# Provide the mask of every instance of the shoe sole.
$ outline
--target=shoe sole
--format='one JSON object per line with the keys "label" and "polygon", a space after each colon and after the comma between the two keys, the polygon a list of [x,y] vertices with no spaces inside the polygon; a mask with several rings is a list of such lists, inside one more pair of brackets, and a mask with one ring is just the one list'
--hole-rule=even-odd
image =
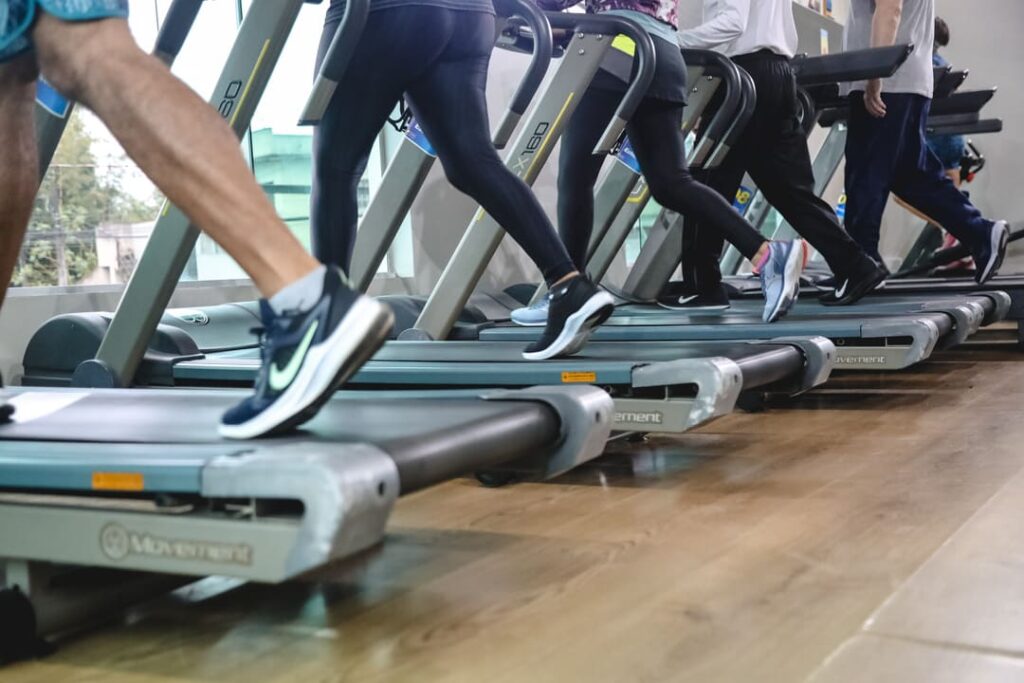
{"label": "shoe sole", "polygon": [[722,311],[727,310],[732,306],[729,304],[691,306],[680,305],[674,306],[659,302],[656,304],[661,308],[672,311],[681,312],[685,312],[692,311],[696,312],[711,311]]}
{"label": "shoe sole", "polygon": [[802,240],[795,244],[800,248],[794,248],[788,256],[784,268],[784,281],[786,285],[775,306],[769,315],[762,316],[765,323],[775,322],[786,315],[796,299],[800,284],[800,277],[806,257],[806,249]]}
{"label": "shoe sole", "polygon": [[1001,265],[1004,258],[1008,243],[1009,235],[1008,225],[1004,220],[997,223],[1001,228],[1000,230],[993,230],[990,238],[992,250],[992,254],[983,270],[979,271],[980,274],[975,277],[978,284],[985,284],[995,273]]}
{"label": "shoe sole", "polygon": [[546,319],[542,321],[536,322],[522,322],[518,321],[513,318],[510,318],[512,323],[518,326],[527,327],[541,327],[546,325]]}
{"label": "shoe sole", "polygon": [[232,439],[252,439],[288,432],[313,418],[339,387],[353,375],[383,344],[393,324],[393,314],[386,306],[368,297],[358,299],[331,335],[321,343],[310,349],[296,377],[288,388],[271,406],[247,422],[237,425],[220,425],[220,436]]}
{"label": "shoe sole", "polygon": [[547,347],[538,351],[521,353],[524,359],[533,361],[546,360],[560,356],[573,354],[580,350],[587,342],[594,329],[608,319],[614,311],[614,301],[608,292],[600,291],[595,294],[586,301],[583,306],[569,317],[555,341]]}

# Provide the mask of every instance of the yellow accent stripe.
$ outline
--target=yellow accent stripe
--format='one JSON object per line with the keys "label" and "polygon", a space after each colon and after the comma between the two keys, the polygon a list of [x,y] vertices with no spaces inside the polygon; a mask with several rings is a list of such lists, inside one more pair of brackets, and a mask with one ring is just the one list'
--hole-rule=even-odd
{"label": "yellow accent stripe", "polygon": [[625,35],[618,35],[613,41],[611,46],[616,49],[632,57],[636,55],[636,46],[634,41]]}
{"label": "yellow accent stripe", "polygon": [[638,194],[634,191],[627,199],[627,203],[638,203],[647,201],[650,194],[649,186],[645,184],[642,190]]}
{"label": "yellow accent stripe", "polygon": [[541,158],[555,131],[559,129],[559,125],[565,113],[575,96],[575,92],[570,92],[560,111],[549,128],[545,138],[535,154],[533,159],[524,176],[529,176],[534,167]]}
{"label": "yellow accent stripe", "polygon": [[228,124],[233,126],[238,115],[247,98],[254,80],[261,67],[270,44],[269,38],[264,43],[253,69],[240,97],[234,112]]}

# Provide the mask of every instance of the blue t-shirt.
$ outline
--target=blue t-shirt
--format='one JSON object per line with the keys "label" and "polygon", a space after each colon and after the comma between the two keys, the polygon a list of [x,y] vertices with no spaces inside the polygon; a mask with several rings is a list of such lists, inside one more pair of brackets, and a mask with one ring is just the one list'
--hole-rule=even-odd
{"label": "blue t-shirt", "polygon": [[[927,142],[928,147],[938,156],[946,170],[959,169],[966,146],[964,137],[960,135],[933,135],[928,137]],[[934,52],[932,61],[934,67],[941,68],[949,66],[949,62],[937,52]]]}

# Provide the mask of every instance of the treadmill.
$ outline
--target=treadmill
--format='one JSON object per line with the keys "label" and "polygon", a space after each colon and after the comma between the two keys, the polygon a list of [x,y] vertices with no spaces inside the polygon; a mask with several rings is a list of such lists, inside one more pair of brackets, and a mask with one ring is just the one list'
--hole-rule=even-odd
{"label": "treadmill", "polygon": [[[887,281],[884,287],[863,300],[861,305],[872,306],[900,305],[909,300],[937,300],[944,297],[950,300],[967,298],[984,309],[982,327],[993,327],[978,334],[973,340],[983,340],[1001,335],[999,323],[1005,320],[1013,325],[1018,345],[1024,346],[1024,332],[1021,327],[1024,316],[1024,275],[997,275],[984,285],[979,285],[970,277],[905,277],[899,273]],[[937,132],[970,135],[1001,131],[1003,122],[998,119],[982,119],[980,110],[994,97],[995,89],[960,91],[968,72],[945,69],[936,69],[936,95],[934,115],[929,121],[930,129]],[[814,163],[816,191],[822,195],[837,171],[844,154],[846,105],[842,98],[824,96],[819,90],[815,115],[821,124],[829,128],[829,134]],[[759,285],[748,277],[726,278],[733,297],[759,297]],[[808,298],[820,295],[821,291],[814,286],[805,286],[801,293]],[[967,254],[953,253],[946,256],[951,260]],[[781,236],[792,235],[792,229],[787,226]],[[1018,231],[1014,237],[1024,236]]]}
{"label": "treadmill", "polygon": [[[0,657],[35,656],[47,650],[36,636],[60,633],[201,576],[214,575],[266,582],[284,581],[378,544],[396,497],[463,475],[479,472],[490,483],[550,478],[600,454],[610,433],[613,405],[605,391],[585,385],[468,392],[426,400],[394,393],[339,392],[302,430],[277,438],[240,442],[221,439],[216,432],[218,415],[249,393],[237,390],[13,388],[4,392],[16,409],[12,422],[0,425],[0,594],[6,638],[0,645]],[[255,0],[246,14],[225,70],[225,79],[241,73],[250,93],[260,92],[302,5],[301,0]],[[333,66],[347,59],[343,44],[351,45],[365,21],[368,1],[350,1],[327,58]],[[231,123],[243,131],[252,110],[242,99]]]}
{"label": "treadmill", "polygon": [[[503,235],[499,225],[479,211],[413,327],[388,344],[352,378],[349,386],[376,390],[399,389],[430,397],[479,391],[485,387],[513,388],[540,385],[596,384],[610,390],[615,400],[614,429],[625,431],[680,432],[732,411],[742,391],[795,393],[825,382],[832,364],[833,344],[819,337],[704,344],[592,344],[576,357],[539,363],[521,359],[522,343],[479,343],[490,322],[455,327],[471,293]],[[159,312],[167,302],[196,237],[194,229],[163,216],[115,315],[89,314],[54,319],[38,332],[25,357],[26,381],[45,383],[69,382],[81,386],[126,386],[133,383],[204,386],[251,382],[258,365],[255,343],[246,331],[252,324],[245,306],[205,309],[167,318],[158,328]],[[613,146],[651,77],[653,49],[649,35],[638,25],[622,17],[553,13],[545,15],[552,26],[573,32],[549,86],[510,146],[505,160],[527,183],[534,180],[582,92],[614,43],[620,50],[622,34],[632,40],[624,47],[639,59],[638,73],[597,151],[606,152]],[[327,63],[321,76],[336,82],[340,72]],[[250,90],[247,111],[259,95],[259,90]]]}
{"label": "treadmill", "polygon": [[[841,369],[902,369],[928,358],[935,348],[960,344],[984,322],[984,305],[971,299],[943,297],[929,300],[907,300],[873,308],[864,306],[836,308],[800,303],[784,320],[770,324],[761,323],[760,301],[738,301],[730,311],[685,314],[635,302],[653,301],[677,266],[681,248],[682,218],[663,210],[626,282],[623,298],[627,300],[594,336],[595,340],[623,341],[630,340],[661,341],[763,339],[780,336],[818,334],[829,338],[837,346],[836,363]],[[608,213],[595,215],[596,233],[589,253],[600,256],[589,270],[592,277],[603,277],[611,260],[607,256],[619,251],[642,206],[635,200],[622,209],[623,188],[640,181],[639,175],[608,175],[597,196],[619,198],[618,206],[607,199],[597,202]],[[906,46],[887,48],[798,60],[799,73],[806,84],[838,77],[853,79],[894,72],[909,53]],[[507,324],[483,331],[481,338],[523,341],[535,338],[540,331]],[[617,210],[629,215],[625,221],[614,215]],[[600,232],[610,224],[617,228]]]}

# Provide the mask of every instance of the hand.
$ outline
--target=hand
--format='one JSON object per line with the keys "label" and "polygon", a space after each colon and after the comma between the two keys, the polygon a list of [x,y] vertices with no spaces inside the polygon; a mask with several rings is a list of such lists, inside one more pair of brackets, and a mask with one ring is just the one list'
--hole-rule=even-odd
{"label": "hand", "polygon": [[867,112],[872,116],[876,118],[882,118],[886,116],[887,111],[885,103],[881,97],[882,87],[882,83],[881,79],[872,79],[867,82],[864,94],[864,101]]}

